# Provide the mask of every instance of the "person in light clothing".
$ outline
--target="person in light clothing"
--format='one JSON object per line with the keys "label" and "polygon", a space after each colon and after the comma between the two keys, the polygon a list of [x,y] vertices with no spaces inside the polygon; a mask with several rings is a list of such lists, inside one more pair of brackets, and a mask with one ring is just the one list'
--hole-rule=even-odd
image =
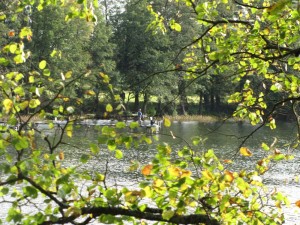
{"label": "person in light clothing", "polygon": [[137,114],[138,116],[138,122],[141,126],[141,123],[143,115],[141,109],[139,109]]}

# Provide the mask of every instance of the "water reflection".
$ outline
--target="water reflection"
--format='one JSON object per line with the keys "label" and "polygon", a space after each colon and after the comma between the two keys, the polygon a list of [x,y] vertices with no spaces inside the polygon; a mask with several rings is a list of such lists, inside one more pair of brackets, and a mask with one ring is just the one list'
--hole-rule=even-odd
{"label": "water reflection", "polygon": [[[186,122],[174,122],[170,128],[164,128],[158,136],[159,140],[158,143],[169,143],[174,151],[185,145],[192,145],[191,137],[198,136],[203,138],[207,138],[203,146],[193,148],[197,151],[205,151],[208,149],[214,149],[215,153],[222,159],[230,159],[234,157],[234,163],[230,165],[232,170],[238,170],[245,169],[252,170],[260,158],[269,153],[262,149],[261,145],[262,141],[271,146],[276,137],[278,141],[276,144],[282,153],[292,153],[296,156],[294,160],[273,163],[269,171],[263,176],[264,182],[271,188],[275,188],[290,196],[291,203],[295,203],[299,199],[300,187],[299,182],[296,182],[295,178],[299,173],[299,149],[293,149],[288,145],[296,136],[297,128],[292,124],[286,123],[278,124],[277,129],[273,130],[266,128],[261,129],[256,133],[252,133],[256,128],[247,123],[210,123]],[[137,147],[139,148],[124,149],[124,158],[121,160],[115,160],[112,152],[103,152],[100,159],[95,158],[87,165],[85,165],[85,169],[101,172],[106,171],[110,178],[110,182],[114,182],[118,181],[118,185],[136,185],[140,177],[138,173],[130,172],[128,169],[132,160],[136,160],[144,164],[149,163],[156,154],[156,150],[155,145],[148,145],[144,144]],[[82,151],[87,151],[89,144],[97,139],[98,131],[92,127],[83,127],[75,132],[75,145],[82,146],[78,151],[70,150],[69,155],[70,159],[68,163],[75,164]],[[300,223],[300,212],[295,206],[289,209],[285,209],[287,218],[286,224]],[[251,157],[242,157],[239,153],[239,148],[242,143],[251,150],[253,154]],[[243,142],[248,135],[249,137],[245,143]]]}
{"label": "water reflection", "polygon": [[[75,128],[72,139],[68,138],[63,138],[65,143],[59,150],[64,151],[65,159],[62,166],[80,166],[79,169],[88,171],[92,174],[97,172],[108,175],[109,179],[107,182],[119,186],[136,186],[138,182],[141,178],[139,172],[132,172],[128,169],[131,165],[132,161],[137,161],[143,164],[147,164],[152,160],[156,153],[156,144],[161,143],[169,143],[175,152],[184,145],[192,145],[191,137],[198,136],[207,139],[203,145],[198,147],[192,147],[197,151],[205,151],[208,149],[214,149],[215,153],[222,159],[229,159],[234,157],[234,163],[230,165],[232,170],[248,169],[252,169],[260,158],[268,153],[261,148],[261,141],[270,145],[274,140],[275,136],[278,140],[278,147],[281,152],[286,153],[293,150],[295,157],[294,161],[283,161],[273,165],[271,169],[263,177],[265,183],[270,187],[281,191],[289,195],[292,203],[300,199],[300,187],[299,182],[296,182],[295,178],[299,173],[300,156],[299,149],[292,149],[287,145],[296,135],[297,130],[294,125],[287,123],[278,124],[277,129],[273,130],[266,128],[261,129],[258,133],[252,134],[243,145],[249,148],[254,155],[251,157],[243,157],[239,155],[239,147],[248,135],[252,133],[256,128],[246,123],[210,123],[188,122],[174,122],[170,128],[163,128],[160,134],[155,135],[158,139],[151,137],[155,144],[151,145],[144,144],[127,149],[122,149],[124,156],[121,160],[116,160],[114,156],[114,151],[109,151],[103,146],[100,150],[100,154],[90,159],[91,160],[84,164],[79,163],[82,154],[90,152],[90,143],[96,143],[100,133],[99,128],[99,122],[92,125],[85,125]],[[300,212],[294,207],[289,209],[285,209],[287,218],[287,224],[300,224]],[[55,134],[54,130],[43,129],[43,135],[53,136]],[[59,129],[56,129],[57,135],[50,140],[54,142],[59,138]],[[47,145],[42,141],[38,144],[46,149]]]}

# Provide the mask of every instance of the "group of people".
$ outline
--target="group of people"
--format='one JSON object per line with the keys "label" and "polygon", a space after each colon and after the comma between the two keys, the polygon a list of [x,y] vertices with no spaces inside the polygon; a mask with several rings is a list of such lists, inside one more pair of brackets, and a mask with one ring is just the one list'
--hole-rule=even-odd
{"label": "group of people", "polygon": [[[138,118],[138,122],[141,126],[141,122],[143,119],[143,114],[141,110],[142,109],[139,109],[137,114]],[[153,117],[150,117],[150,124],[151,126],[154,125],[155,121],[154,121]]]}

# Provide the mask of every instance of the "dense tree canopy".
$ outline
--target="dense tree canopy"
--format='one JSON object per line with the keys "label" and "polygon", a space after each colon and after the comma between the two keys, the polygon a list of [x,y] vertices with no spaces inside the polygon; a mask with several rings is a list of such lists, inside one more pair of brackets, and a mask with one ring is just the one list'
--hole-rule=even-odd
{"label": "dense tree canopy", "polygon": [[[73,132],[80,123],[79,112],[90,113],[89,109],[81,106],[88,102],[103,103],[102,114],[107,115],[124,110],[121,99],[117,92],[123,90],[137,94],[142,90],[159,98],[176,94],[184,112],[188,94],[198,94],[205,103],[215,107],[226,100],[236,108],[233,115],[250,121],[258,129],[264,125],[276,129],[276,119],[288,112],[294,116],[299,130],[298,135],[288,147],[294,149],[298,146],[300,129],[299,24],[300,20],[299,1],[279,0],[275,2],[266,0],[222,0],[214,1],[192,0],[162,1],[129,1],[120,15],[113,14],[114,19],[108,18],[110,6],[104,0],[104,17],[98,1],[81,0],[77,1],[28,0],[24,1],[13,0],[10,4],[0,3],[1,50],[0,55],[0,92],[2,109],[0,131],[0,189],[1,205],[10,204],[3,224],[88,224],[94,222],[113,224],[146,224],[150,221],[173,224],[284,224],[284,216],[281,209],[289,200],[276,190],[269,191],[264,185],[260,176],[267,171],[271,162],[292,159],[291,155],[277,152],[273,140],[261,145],[266,152],[251,171],[231,171],[218,159],[213,150],[204,151],[201,146],[201,137],[193,137],[193,146],[188,145],[179,149],[173,149],[166,143],[157,145],[157,151],[151,162],[143,166],[132,160],[129,171],[138,176],[137,184],[133,186],[120,186],[118,181],[111,182],[109,171],[109,156],[121,160],[128,149],[141,144],[152,144],[153,140],[146,135],[137,133],[133,135],[128,131],[138,129],[138,122],[127,123],[120,121],[113,126],[97,126],[96,139],[86,135],[86,140],[78,140],[78,146],[70,146],[69,140],[76,139]],[[65,156],[63,149],[64,144],[82,151],[72,166],[64,164]],[[244,157],[250,157],[252,153],[244,144],[248,137],[242,143],[239,153]],[[170,119],[164,118],[164,126],[170,127]],[[97,171],[91,170],[96,164],[103,166]],[[37,126],[36,120],[42,120],[45,126]],[[47,120],[55,117],[60,120]],[[217,87],[224,88],[221,93]]]}

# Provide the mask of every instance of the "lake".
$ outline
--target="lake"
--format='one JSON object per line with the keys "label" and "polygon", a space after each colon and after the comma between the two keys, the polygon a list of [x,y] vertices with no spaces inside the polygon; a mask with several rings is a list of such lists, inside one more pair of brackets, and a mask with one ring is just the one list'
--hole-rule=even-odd
{"label": "lake", "polygon": [[[264,142],[271,145],[277,137],[276,145],[279,151],[283,153],[289,153],[295,156],[294,160],[286,161],[281,161],[272,165],[271,169],[263,175],[264,183],[271,188],[275,188],[289,196],[292,207],[284,210],[286,214],[286,224],[300,224],[300,210],[293,204],[300,199],[300,184],[296,178],[300,173],[300,153],[299,149],[293,149],[288,146],[291,140],[296,139],[297,127],[294,123],[279,123],[274,131],[267,127],[261,129],[250,137],[242,146],[248,147],[253,154],[251,157],[244,157],[239,155],[239,148],[245,137],[252,133],[256,128],[247,123],[237,123],[233,122],[219,123],[203,123],[191,121],[189,122],[173,122],[171,128],[164,128],[157,134],[150,136],[154,142],[161,143],[165,142],[170,144],[175,151],[181,147],[188,144],[192,144],[191,137],[200,136],[207,139],[198,151],[204,151],[212,148],[221,159],[234,159],[234,164],[230,165],[233,169],[238,170],[247,168],[251,170],[262,156],[268,152],[262,150],[261,143]],[[110,182],[114,182],[118,186],[126,185],[129,186],[135,186],[141,178],[138,173],[129,172],[130,161],[135,160],[145,164],[149,163],[156,152],[155,144],[151,145],[143,144],[137,147],[125,150],[123,159],[116,161],[110,154],[102,155],[102,159],[94,159],[94,163],[89,164],[91,170],[104,171],[107,161],[108,168],[107,172],[110,177]],[[97,139],[98,132],[91,126],[89,127],[81,127],[75,135],[79,145],[84,140],[87,149],[89,142]],[[82,152],[80,149],[77,151],[73,149],[70,153],[69,163],[75,163]]]}
{"label": "lake", "polygon": [[[289,196],[292,207],[284,209],[287,225],[300,224],[300,210],[296,208],[294,203],[300,199],[300,185],[296,178],[300,171],[300,154],[299,149],[292,149],[287,144],[292,140],[296,138],[297,128],[295,124],[289,123],[280,123],[276,129],[263,128],[253,135],[242,145],[248,148],[254,154],[250,157],[244,157],[239,155],[239,148],[245,138],[256,128],[246,123],[238,123],[230,122],[222,123],[218,122],[214,123],[204,123],[189,121],[191,122],[173,122],[171,128],[162,128],[158,134],[149,135],[149,138],[153,139],[153,145],[142,144],[138,146],[123,150],[124,156],[121,160],[116,160],[111,152],[101,149],[101,157],[94,157],[86,164],[82,165],[82,169],[86,169],[103,173],[105,172],[109,178],[107,181],[110,185],[136,187],[138,183],[142,178],[139,172],[134,172],[128,171],[132,161],[138,161],[142,164],[148,164],[156,153],[156,144],[165,142],[170,144],[174,152],[185,145],[192,145],[191,137],[198,136],[208,139],[201,146],[193,149],[197,151],[205,151],[212,148],[221,160],[234,159],[234,163],[230,166],[232,170],[251,169],[266,152],[261,148],[261,142],[266,142],[269,146],[277,137],[277,149],[283,153],[290,153],[296,156],[293,160],[280,162],[272,165],[272,167],[263,177],[264,183],[268,186],[284,193]],[[109,121],[96,121],[89,123],[75,129],[72,139],[65,139],[66,143],[60,150],[64,151],[65,159],[63,162],[66,166],[73,166],[78,165],[78,160],[83,152],[88,151],[90,143],[95,143],[100,132],[99,127],[91,124],[103,125],[104,124],[109,124]],[[37,127],[50,136],[55,134],[53,130],[47,130],[42,124]],[[5,207],[0,214],[0,218],[5,216]],[[40,145],[46,144],[40,141]]]}

